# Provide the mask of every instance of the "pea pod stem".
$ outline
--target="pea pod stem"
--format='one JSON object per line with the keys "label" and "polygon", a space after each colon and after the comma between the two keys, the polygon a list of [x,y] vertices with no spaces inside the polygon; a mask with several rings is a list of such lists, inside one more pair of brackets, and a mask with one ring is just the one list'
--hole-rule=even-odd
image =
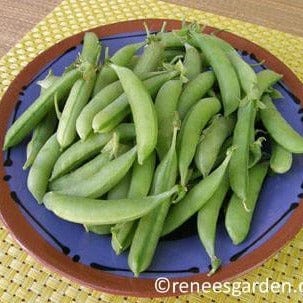
{"label": "pea pod stem", "polygon": [[43,202],[47,209],[55,213],[59,217],[68,221],[76,223],[98,225],[115,224],[137,219],[149,212],[175,193],[179,190],[179,186],[175,186],[171,189],[158,195],[137,199],[128,199],[112,200],[109,204],[108,200],[100,200],[62,194],[57,192],[50,192],[45,195],[43,199]]}

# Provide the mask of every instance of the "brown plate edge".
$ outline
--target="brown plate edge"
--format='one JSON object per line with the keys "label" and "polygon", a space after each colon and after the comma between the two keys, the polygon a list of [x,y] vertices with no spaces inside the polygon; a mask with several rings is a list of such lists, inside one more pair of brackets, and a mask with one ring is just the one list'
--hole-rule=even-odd
{"label": "brown plate edge", "polygon": [[[69,278],[94,289],[118,295],[149,297],[176,296],[182,293],[170,291],[164,294],[157,293],[154,287],[154,279],[124,277],[91,268],[80,263],[73,262],[71,258],[66,256],[45,241],[24,218],[19,208],[10,196],[10,190],[3,178],[5,173],[3,165],[0,169],[1,174],[0,187],[1,192],[0,211],[1,219],[17,241],[28,253],[53,270]],[[257,249],[241,258],[225,266],[213,276],[208,278],[206,274],[197,274],[180,278],[170,278],[171,283],[175,282],[206,281],[212,282],[229,280],[237,278],[265,261],[289,242],[300,230],[302,226],[303,204],[301,202],[283,226],[275,235]],[[2,146],[8,120],[24,84],[29,82],[43,66],[72,47],[80,43],[85,32],[81,32],[54,45],[39,55],[24,68],[12,82],[4,95],[0,104],[0,111],[3,118],[0,122],[0,145]],[[235,47],[241,50],[248,50],[260,60],[266,59],[265,65],[279,73],[284,75],[284,81],[303,105],[303,85],[291,70],[282,62],[266,50],[247,40],[229,32],[222,32],[217,35],[230,42]],[[180,28],[182,22],[175,20],[153,19],[126,21],[102,26],[89,30],[95,32],[99,37],[103,37],[126,32],[143,31],[142,22],[146,22],[151,30],[160,30],[163,21],[167,21],[167,30]],[[210,32],[216,29],[208,26],[205,31]],[[0,160],[4,161],[2,152]]]}

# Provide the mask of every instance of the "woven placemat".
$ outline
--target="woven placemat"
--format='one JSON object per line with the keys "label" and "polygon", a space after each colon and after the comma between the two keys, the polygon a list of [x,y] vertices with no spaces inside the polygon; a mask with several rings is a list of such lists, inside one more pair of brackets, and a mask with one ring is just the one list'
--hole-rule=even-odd
{"label": "woven placemat", "polygon": [[[100,25],[126,20],[148,18],[158,18],[185,19],[189,21],[194,21],[229,30],[254,42],[267,49],[289,66],[302,81],[303,79],[303,39],[289,34],[236,20],[160,1],[152,0],[147,1],[141,0],[65,0],[58,7],[33,29],[12,49],[0,61],[0,98],[9,85],[22,68],[38,54],[58,41],[83,30]],[[75,283],[49,270],[38,263],[23,250],[11,237],[4,227],[0,225],[0,302],[7,302],[168,302],[277,302],[299,302],[303,301],[302,295],[298,293],[283,293],[279,294],[267,293],[243,294],[238,298],[231,295],[210,293],[206,294],[195,294],[170,298],[150,299],[120,297],[98,292]],[[303,279],[303,230],[288,245],[263,265],[258,267],[242,277],[237,281],[265,281],[267,277],[276,282],[289,281],[295,289]]]}

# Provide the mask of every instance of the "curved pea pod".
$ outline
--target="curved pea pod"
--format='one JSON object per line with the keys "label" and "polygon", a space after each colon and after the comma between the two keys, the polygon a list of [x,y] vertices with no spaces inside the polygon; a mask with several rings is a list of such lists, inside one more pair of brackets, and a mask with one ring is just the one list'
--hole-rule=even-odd
{"label": "curved pea pod", "polygon": [[213,71],[208,71],[200,74],[186,84],[180,96],[178,103],[178,111],[181,119],[183,119],[192,106],[206,94],[213,86],[215,82],[215,75]]}
{"label": "curved pea pod", "polygon": [[182,124],[180,134],[179,133],[178,152],[179,170],[181,178],[181,184],[185,185],[187,177],[189,167],[194,157],[197,145],[198,145],[201,132],[209,120],[216,114],[220,111],[221,107],[220,101],[216,98],[212,97],[213,98],[208,98],[202,99],[195,105],[191,109],[186,116]]}
{"label": "curved pea pod", "polygon": [[147,45],[145,47],[143,53],[140,57],[136,65],[133,70],[134,73],[138,76],[140,76],[148,72],[154,71],[159,67],[162,62],[164,53],[164,48],[160,42],[156,41],[152,41]]}
{"label": "curved pea pod", "polygon": [[233,148],[228,151],[225,159],[220,166],[205,178],[203,179],[190,190],[183,199],[176,204],[172,205],[166,218],[162,232],[162,236],[163,236],[171,232],[180,226],[204,206],[207,202],[213,195],[216,191],[220,185],[224,177],[227,172],[228,165],[232,156]]}
{"label": "curved pea pod", "polygon": [[[115,64],[123,66],[127,66],[135,54],[140,48],[144,46],[145,43],[136,43],[134,44],[130,44],[123,47],[116,52],[110,59],[111,62]],[[108,85],[117,80],[118,78],[116,74],[109,65],[103,65],[97,77],[95,85],[93,92],[93,96],[97,95],[100,91]]]}
{"label": "curved pea pod", "polygon": [[225,219],[225,226],[229,236],[232,240],[235,245],[239,244],[245,240],[249,231],[252,218],[255,207],[262,185],[267,172],[268,167],[268,163],[263,162],[254,166],[254,167],[249,170],[249,184],[248,197],[246,201],[246,204],[250,211],[247,211],[241,202],[241,200],[234,194],[229,202],[226,212]]}
{"label": "curved pea pod", "polygon": [[67,187],[60,190],[60,192],[68,195],[75,196],[93,198],[101,197],[102,195],[106,193],[112,188],[126,175],[128,171],[131,167],[136,157],[137,152],[137,148],[135,147],[129,151],[115,159],[104,165],[98,172],[91,176],[87,178],[76,183],[71,184]]}
{"label": "curved pea pod", "polygon": [[76,129],[79,136],[84,141],[93,131],[92,125],[94,116],[103,109],[116,99],[123,93],[123,89],[120,81],[115,81],[102,89],[96,94],[94,96],[85,106],[82,110],[78,117],[76,121]]}
{"label": "curved pea pod", "polygon": [[[26,155],[27,153],[27,159],[23,167],[25,169],[31,166],[38,153],[42,147],[49,138],[54,132],[55,128],[57,124],[57,118],[54,110],[50,110],[45,117],[35,128],[31,139],[27,146]],[[54,76],[50,70],[46,78],[41,81],[37,82],[41,87],[41,96],[45,90],[55,83],[58,77]]]}
{"label": "curved pea pod", "polygon": [[288,151],[278,144],[274,142],[272,142],[272,152],[270,160],[270,168],[276,173],[282,174],[285,173],[290,170],[290,169],[292,165],[292,156],[291,152]]}
{"label": "curved pea pod", "polygon": [[[88,159],[98,154],[103,147],[107,144],[112,137],[112,133],[106,133],[102,134],[93,134],[84,141],[78,141],[65,150],[58,159],[54,166],[51,178],[51,181],[65,174],[70,172],[78,167]],[[135,138],[135,130],[133,124],[122,124],[114,130],[118,135],[121,141],[126,140],[130,140]]]}
{"label": "curved pea pod", "polygon": [[235,70],[238,76],[239,81],[243,90],[246,94],[249,100],[254,100],[259,99],[261,95],[259,91],[257,76],[255,72],[252,67],[241,58],[241,57],[231,45],[225,41],[215,36],[207,36],[207,38],[212,40],[215,44],[223,50],[227,56]]}
{"label": "curved pea pod", "polygon": [[111,229],[113,225],[107,224],[109,225],[86,225],[88,224],[84,225],[86,231],[88,232],[92,232],[99,235],[107,235],[111,233]]}
{"label": "curved pea pod", "polygon": [[233,143],[232,143],[235,148],[235,150],[229,166],[229,178],[231,187],[233,190],[242,201],[245,206],[247,197],[248,183],[248,176],[249,154],[249,148],[251,141],[251,129],[252,121],[251,121],[254,117],[255,105],[253,101],[249,101],[244,105],[239,107],[237,115],[237,120],[234,131],[233,138]]}
{"label": "curved pea pod", "polygon": [[127,194],[129,189],[130,183],[130,179],[131,175],[129,171],[113,188],[109,190],[107,194],[107,198],[108,200],[112,200],[123,199],[127,197]]}
{"label": "curved pea pod", "polygon": [[[152,153],[141,166],[137,161],[134,164],[130,184],[128,193],[126,197],[136,199],[145,197],[149,192],[153,177],[156,159],[155,153]],[[130,221],[128,222],[122,223],[115,225],[112,229],[112,241],[111,243],[114,250],[118,255],[127,249],[131,244],[135,231],[137,227],[137,221]]]}
{"label": "curved pea pod", "polygon": [[191,45],[187,43],[185,43],[185,50],[184,65],[186,72],[186,76],[189,80],[193,79],[201,73],[202,65],[201,57],[200,54],[196,48]]}
{"label": "curved pea pod", "polygon": [[237,75],[231,63],[226,55],[223,50],[216,45],[207,35],[204,35],[193,32],[190,33],[193,39],[199,46],[208,61],[213,69],[217,78],[222,98],[225,116],[229,115],[237,109],[239,105],[240,95],[240,87]]}
{"label": "curved pea pod", "polygon": [[226,174],[218,188],[213,195],[206,204],[199,210],[197,218],[197,226],[198,234],[202,244],[210,258],[211,262],[211,269],[208,274],[208,277],[215,273],[221,264],[221,260],[217,258],[215,251],[215,243],[217,224],[220,210],[223,203],[225,197],[229,188],[229,184],[227,175]]}
{"label": "curved pea pod", "polygon": [[262,156],[262,142],[266,140],[264,137],[259,137],[257,140],[250,144],[249,151],[249,161],[248,168],[250,168],[254,166],[261,160]]}
{"label": "curved pea pod", "polygon": [[[164,222],[171,204],[171,198],[168,198],[159,206],[141,218],[135,233],[131,246],[128,258],[128,262],[129,266],[136,276],[141,272],[148,268],[152,261],[162,230]],[[158,194],[169,189],[175,184],[177,176],[177,165],[176,142],[177,131],[178,127],[175,126],[170,149],[157,167],[154,177],[152,191],[151,189],[152,194]]]}
{"label": "curved pea pod", "polygon": [[200,141],[197,147],[194,160],[197,167],[204,177],[208,175],[214,166],[214,165],[224,141],[231,135],[235,124],[235,119],[231,117],[224,117],[220,116],[215,117],[209,127],[203,131]]}
{"label": "curved pea pod", "polygon": [[279,81],[282,77],[282,75],[275,72],[271,70],[267,69],[265,70],[263,70],[258,73],[257,74],[257,80],[260,93],[260,97],[273,85]]}
{"label": "curved pea pod", "polygon": [[267,95],[262,96],[262,101],[266,107],[260,109],[260,116],[263,124],[270,135],[276,142],[287,150],[292,153],[303,153],[303,138],[298,132],[294,130],[282,116],[276,108],[274,104],[272,103],[271,98]]}
{"label": "curved pea pod", "polygon": [[35,159],[30,169],[29,174],[27,180],[27,186],[29,190],[38,202],[40,204],[44,195],[47,190],[48,182],[50,176],[54,165],[60,155],[60,147],[58,143],[56,137],[56,133],[49,138],[40,150]]}
{"label": "curved pea pod", "polygon": [[156,148],[161,160],[169,150],[173,134],[173,124],[177,108],[177,105],[182,88],[182,80],[170,80],[163,84],[163,85],[160,89],[155,100],[155,107],[157,115],[158,121],[158,137],[157,144]]}
{"label": "curved pea pod", "polygon": [[52,108],[54,101],[55,94],[58,101],[63,100],[70,90],[74,83],[76,81],[81,77],[82,73],[81,69],[77,68],[70,71],[66,73],[61,77],[55,81],[55,83],[45,90],[45,92],[35,100],[27,110],[20,116],[8,130],[6,134],[3,148],[4,150],[17,144],[20,142],[30,133],[49,111]]}
{"label": "curved pea pod", "polygon": [[68,98],[65,105],[61,116],[59,122],[57,132],[57,139],[62,149],[64,149],[70,145],[75,139],[77,134],[76,129],[76,121],[80,114],[83,108],[87,103],[91,94],[94,84],[96,75],[94,71],[88,79],[80,79],[76,81],[71,90]]}
{"label": "curved pea pod", "polygon": [[111,65],[117,74],[120,80],[130,105],[136,130],[136,139],[138,154],[138,160],[139,164],[143,164],[144,160],[149,156],[156,147],[158,131],[158,127],[156,113],[152,99],[149,93],[144,85],[136,75],[132,71],[127,68],[115,65]]}
{"label": "curved pea pod", "polygon": [[49,192],[43,197],[43,202],[47,209],[55,213],[59,217],[71,222],[90,225],[100,225],[121,223],[139,218],[149,212],[175,193],[179,190],[179,186],[175,186],[171,189],[158,195],[145,197],[146,198],[111,200],[113,201],[105,200],[93,199],[75,196],[66,195],[56,192]]}
{"label": "curved pea pod", "polygon": [[[98,113],[97,113],[93,119],[92,126],[95,132],[103,132],[108,131],[112,128],[119,124],[130,112],[129,104],[128,99],[125,93],[124,93]],[[156,95],[161,86],[167,81],[175,77],[179,73],[176,71],[171,71],[167,72],[162,72],[146,79],[143,83],[147,89],[152,98]],[[144,76],[149,74],[149,73]]]}

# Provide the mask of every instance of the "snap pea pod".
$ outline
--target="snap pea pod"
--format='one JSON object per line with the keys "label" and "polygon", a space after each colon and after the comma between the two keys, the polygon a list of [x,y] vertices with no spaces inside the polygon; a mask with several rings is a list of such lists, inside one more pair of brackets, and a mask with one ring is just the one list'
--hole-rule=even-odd
{"label": "snap pea pod", "polygon": [[123,199],[127,197],[127,194],[129,189],[130,183],[130,179],[131,175],[129,171],[114,187],[109,190],[107,194],[107,198],[108,200],[112,200]]}
{"label": "snap pea pod", "polygon": [[29,171],[29,174],[27,180],[27,186],[29,190],[38,202],[40,204],[45,193],[48,185],[48,181],[52,171],[54,165],[60,155],[60,147],[56,137],[56,133],[50,137],[43,146],[38,153]]}
{"label": "snap pea pod", "polygon": [[[98,113],[97,113],[93,119],[92,126],[95,132],[102,132],[109,129],[114,126],[113,121],[117,124],[121,121],[128,115],[130,111],[128,99],[125,93],[120,96],[114,101]],[[167,81],[173,78],[178,75],[178,71],[171,71],[156,75],[143,81],[143,83],[147,89],[152,98],[156,95],[161,86]]]}
{"label": "snap pea pod", "polygon": [[[27,153],[27,159],[23,167],[25,169],[31,166],[38,153],[42,147],[49,138],[53,133],[57,124],[57,119],[54,110],[50,110],[44,119],[40,122],[38,124],[34,129],[31,140],[27,145],[26,155]],[[41,90],[40,95],[42,95],[45,90],[54,84],[54,83],[58,77],[54,76],[50,70],[46,78],[36,83],[41,86]]]}
{"label": "snap pea pod", "polygon": [[211,260],[211,269],[208,274],[209,277],[214,274],[220,266],[221,260],[216,256],[215,249],[215,243],[217,224],[220,210],[223,203],[225,197],[229,188],[228,176],[226,174],[218,188],[213,195],[206,204],[199,210],[197,218],[197,226],[198,234],[202,244]]}
{"label": "snap pea pod", "polygon": [[[127,45],[118,50],[110,59],[111,62],[118,65],[123,66],[127,66],[137,51],[142,47],[143,47],[145,43],[144,42],[142,43],[136,43]],[[95,85],[93,92],[93,96],[97,95],[101,90],[111,83],[117,80],[118,78],[116,74],[109,65],[105,64],[101,69],[97,77]]]}
{"label": "snap pea pod", "polygon": [[292,154],[281,146],[273,141],[272,144],[272,149],[270,161],[270,168],[276,173],[282,174],[285,173],[290,170],[290,169],[292,165]]}
{"label": "snap pea pod", "polygon": [[[141,166],[137,161],[136,161],[133,167],[132,175],[128,193],[127,197],[131,199],[136,199],[145,197],[149,192],[153,177],[156,160],[156,158],[154,151],[146,160]],[[137,227],[137,221],[130,221],[128,222],[122,223],[115,225],[112,229],[112,241],[111,243],[114,250],[118,255],[127,249],[131,244],[135,231]]]}
{"label": "snap pea pod", "polygon": [[180,96],[178,104],[178,111],[181,119],[183,119],[192,106],[199,100],[211,89],[214,84],[215,80],[215,75],[213,71],[209,71],[202,73],[197,76],[186,84]]}
{"label": "snap pea pod", "polygon": [[232,136],[231,136],[227,138],[222,145],[221,149],[220,150],[214,165],[214,168],[218,167],[223,161],[225,158],[227,150],[232,146]]}
{"label": "snap pea pod", "polygon": [[225,217],[225,226],[229,236],[232,240],[235,245],[239,244],[245,240],[249,231],[252,218],[255,207],[262,185],[267,172],[268,167],[268,163],[264,162],[253,166],[249,171],[249,181],[248,197],[246,202],[247,206],[251,211],[247,212],[237,195],[235,193],[229,202],[226,212]]}
{"label": "snap pea pod", "polygon": [[136,75],[132,71],[127,68],[115,65],[111,65],[117,74],[121,82],[131,108],[136,131],[136,138],[138,158],[139,164],[143,164],[144,160],[150,155],[155,148],[157,142],[158,128],[156,113],[152,99],[149,93],[144,85]]}
{"label": "snap pea pod", "polygon": [[293,129],[278,111],[268,95],[263,95],[262,100],[263,104],[264,102],[265,108],[260,109],[260,116],[263,124],[270,135],[276,142],[287,150],[292,153],[303,153],[303,138],[297,131]]}
{"label": "snap pea pod", "polygon": [[140,57],[141,56],[135,55],[130,59],[130,60],[127,65],[128,68],[133,69],[136,65]]}
{"label": "snap pea pod", "polygon": [[[128,258],[128,263],[135,276],[138,276],[140,272],[141,272],[148,268],[152,261],[162,230],[164,222],[171,204],[171,198],[166,199],[168,200],[163,201],[161,205],[157,207],[141,218],[135,233],[131,246]],[[175,184],[177,176],[177,165],[176,142],[177,133],[178,127],[175,126],[173,132],[173,136],[170,149],[158,166],[155,173],[153,182],[152,193],[153,195],[158,194],[167,190]]]}
{"label": "snap pea pod", "polygon": [[252,168],[254,166],[261,160],[262,156],[262,142],[266,140],[265,139],[264,137],[259,137],[257,140],[250,144],[249,151],[249,161],[248,168]]}
{"label": "snap pea pod", "polygon": [[159,67],[163,60],[164,48],[160,42],[156,41],[152,41],[146,46],[145,46],[143,54],[140,57],[136,65],[133,70],[134,73],[138,76],[140,76],[148,72],[154,71]]}
{"label": "snap pea pod", "polygon": [[[93,134],[84,141],[78,141],[65,150],[58,159],[54,166],[51,178],[51,181],[65,174],[70,172],[78,167],[88,159],[98,154],[100,151],[107,143],[112,137],[112,133],[106,133],[102,134]],[[133,124],[122,124],[114,130],[118,135],[122,142],[124,140],[129,140],[135,137],[135,130]]]}
{"label": "snap pea pod", "polygon": [[210,174],[204,179],[203,179],[190,190],[188,192],[184,198],[176,204],[171,207],[164,224],[162,235],[163,236],[171,232],[183,224],[187,220],[203,207],[203,206],[213,195],[220,185],[224,177],[227,172],[228,165],[232,156],[233,148],[228,150],[228,151],[225,159],[219,167]]}
{"label": "snap pea pod", "polygon": [[60,192],[68,195],[75,196],[93,198],[97,198],[108,192],[112,188],[126,175],[128,171],[131,167],[136,157],[137,153],[137,148],[135,147],[129,151],[115,159],[107,163],[97,172],[93,175],[87,178],[76,183],[70,184],[70,186],[65,188],[61,188]]}
{"label": "snap pea pod", "polygon": [[263,70],[258,73],[257,74],[258,88],[259,86],[260,96],[258,97],[261,97],[269,88],[280,80],[281,80],[282,76],[282,75],[279,74],[274,72],[274,71],[267,69],[265,70]]}
{"label": "snap pea pod", "polygon": [[76,121],[76,129],[79,136],[84,141],[93,131],[92,127],[92,123],[94,116],[117,98],[123,93],[123,89],[120,81],[115,81],[102,89],[96,94],[94,96],[87,105],[83,108]]}
{"label": "snap pea pod", "polygon": [[208,98],[202,99],[195,105],[191,109],[186,116],[181,127],[179,137],[178,148],[178,154],[179,170],[181,178],[181,183],[184,187],[186,182],[189,167],[194,157],[197,145],[199,141],[199,137],[203,129],[209,120],[216,114],[220,111],[221,107],[220,101],[216,98],[212,97],[213,98]]}
{"label": "snap pea pod", "polygon": [[95,76],[95,72],[90,75],[89,79],[80,79],[76,81],[71,90],[68,98],[65,105],[61,116],[59,122],[57,132],[57,139],[62,149],[64,149],[70,145],[75,139],[77,134],[76,129],[76,121],[79,115],[83,108],[87,103],[91,94],[94,84],[96,75]]}
{"label": "snap pea pod", "polygon": [[187,43],[185,43],[185,50],[184,65],[186,73],[186,76],[189,80],[193,79],[201,73],[202,67],[202,63],[200,54],[196,48],[191,45]]}
{"label": "snap pea pod", "polygon": [[59,102],[67,95],[74,83],[76,81],[81,77],[82,73],[81,68],[77,68],[70,71],[66,73],[61,77],[55,81],[55,83],[45,90],[45,92],[35,100],[25,112],[18,118],[8,130],[5,137],[3,149],[5,150],[10,147],[14,146],[20,142],[30,133],[49,111],[52,108],[54,101],[55,94]]}
{"label": "snap pea pod", "polygon": [[55,192],[49,192],[43,197],[43,202],[47,209],[55,213],[59,217],[68,221],[83,224],[103,225],[108,224],[114,224],[134,220],[141,217],[156,207],[179,190],[179,186],[175,186],[171,189],[158,195],[145,197],[138,199],[129,199],[111,200],[113,201],[86,198],[82,197],[66,195]]}
{"label": "snap pea pod", "polygon": [[89,62],[92,66],[96,66],[98,63],[101,53],[101,45],[98,38],[96,34],[92,32],[86,32],[84,36],[83,47],[81,53],[81,59],[84,61]]}
{"label": "snap pea pod", "polygon": [[249,148],[251,141],[251,132],[252,118],[254,118],[253,112],[255,111],[255,105],[253,101],[249,101],[244,106],[239,107],[237,115],[237,120],[234,131],[233,138],[233,145],[235,149],[233,156],[231,159],[229,167],[229,178],[231,187],[233,190],[242,201],[245,207],[246,203],[248,186],[248,175],[249,153]]}
{"label": "snap pea pod", "polygon": [[208,175],[212,169],[214,165],[221,148],[224,142],[232,133],[235,123],[235,119],[231,117],[224,117],[220,116],[215,117],[209,127],[203,131],[200,141],[197,147],[194,160],[197,167],[205,178]]}
{"label": "snap pea pod", "polygon": [[192,39],[197,42],[200,48],[213,69],[217,78],[222,98],[225,116],[229,115],[237,109],[239,105],[240,95],[240,87],[237,75],[232,65],[223,50],[217,46],[208,36],[193,32],[191,32]]}
{"label": "snap pea pod", "polygon": [[106,235],[111,233],[111,229],[113,225],[107,224],[109,225],[93,225],[85,224],[84,226],[86,231],[88,232],[92,232],[99,235]]}
{"label": "snap pea pod", "polygon": [[177,104],[182,90],[182,80],[170,80],[163,84],[163,85],[160,89],[155,100],[155,107],[157,115],[158,123],[158,137],[156,149],[161,160],[169,150],[173,134],[173,124],[177,108]]}

